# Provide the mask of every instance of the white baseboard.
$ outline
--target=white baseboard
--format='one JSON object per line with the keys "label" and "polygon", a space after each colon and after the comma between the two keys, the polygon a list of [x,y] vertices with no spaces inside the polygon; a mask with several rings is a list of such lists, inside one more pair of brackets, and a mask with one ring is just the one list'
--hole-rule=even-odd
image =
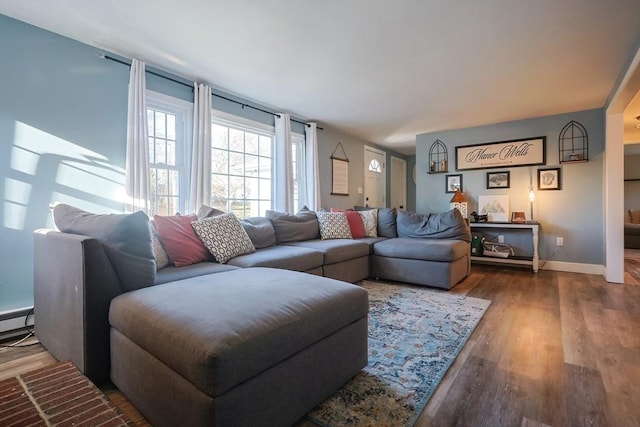
{"label": "white baseboard", "polygon": [[25,319],[27,319],[26,325],[29,327],[33,327],[34,323],[34,315],[31,313],[32,307],[27,307],[11,311],[9,312],[0,312],[0,341],[15,336],[24,334],[27,328],[25,326]]}
{"label": "white baseboard", "polygon": [[604,275],[605,271],[605,265],[592,264],[578,263],[555,261],[545,261],[541,260],[540,263],[541,266],[540,269],[556,271],[571,272],[586,274]]}

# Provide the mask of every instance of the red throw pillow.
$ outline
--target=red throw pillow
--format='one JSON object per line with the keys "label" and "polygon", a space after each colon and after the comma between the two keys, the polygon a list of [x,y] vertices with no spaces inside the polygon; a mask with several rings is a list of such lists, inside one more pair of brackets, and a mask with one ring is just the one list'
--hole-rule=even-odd
{"label": "red throw pillow", "polygon": [[189,215],[167,216],[154,215],[154,217],[158,231],[159,238],[170,259],[176,267],[189,265],[209,259],[209,252],[196,234],[191,223],[198,220],[197,214]]}
{"label": "red throw pillow", "polygon": [[331,212],[345,212],[349,225],[351,233],[353,238],[360,238],[365,237],[365,230],[364,225],[362,219],[360,215],[357,211],[340,209],[335,208],[331,208]]}

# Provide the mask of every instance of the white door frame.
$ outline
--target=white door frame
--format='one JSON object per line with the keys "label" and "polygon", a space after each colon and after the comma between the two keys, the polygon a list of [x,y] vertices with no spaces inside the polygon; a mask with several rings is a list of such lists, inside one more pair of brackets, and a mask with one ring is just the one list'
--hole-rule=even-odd
{"label": "white door frame", "polygon": [[367,205],[366,199],[367,191],[367,182],[366,175],[368,171],[368,165],[366,162],[367,157],[366,152],[369,151],[379,154],[383,157],[382,171],[383,175],[382,184],[382,194],[385,207],[387,203],[386,190],[386,156],[386,152],[381,150],[374,147],[365,145],[364,148],[363,167],[364,177],[364,195],[365,197],[364,204]]}
{"label": "white door frame", "polygon": [[604,194],[605,265],[605,278],[608,282],[619,283],[624,283],[624,225],[623,221],[624,201],[624,171],[623,112],[640,88],[640,47],[615,93],[605,113]]}
{"label": "white door frame", "polygon": [[[400,193],[398,209],[406,210],[407,196],[407,160],[391,155],[390,168],[391,166],[390,175],[391,176],[390,183],[391,186],[390,191],[390,199],[391,203],[389,207],[393,207],[395,200],[394,194]],[[394,171],[396,167],[400,167],[401,175],[401,183],[394,183]],[[400,185],[400,189],[398,189],[398,184]]]}

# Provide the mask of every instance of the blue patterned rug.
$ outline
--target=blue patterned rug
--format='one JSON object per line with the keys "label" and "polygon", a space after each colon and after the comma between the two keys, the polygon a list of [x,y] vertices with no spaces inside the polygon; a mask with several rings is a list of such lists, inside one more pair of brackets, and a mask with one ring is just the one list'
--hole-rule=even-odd
{"label": "blue patterned rug", "polygon": [[370,303],[369,326],[369,364],[353,379],[307,415],[307,419],[321,426],[412,426],[415,422],[435,389],[477,325],[491,301],[457,295],[416,286],[387,284],[373,281],[364,281],[360,284],[368,290]]}

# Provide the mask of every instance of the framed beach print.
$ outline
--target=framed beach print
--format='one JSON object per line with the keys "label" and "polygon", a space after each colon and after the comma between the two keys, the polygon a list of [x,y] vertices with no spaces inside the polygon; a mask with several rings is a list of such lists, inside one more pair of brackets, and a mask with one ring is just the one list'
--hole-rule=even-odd
{"label": "framed beach print", "polygon": [[552,168],[550,169],[538,169],[538,190],[561,190],[561,168]]}
{"label": "framed beach print", "polygon": [[506,189],[510,188],[510,171],[501,171],[499,172],[486,172],[486,189]]}
{"label": "framed beach print", "polygon": [[461,192],[463,191],[462,182],[462,174],[452,174],[450,175],[446,175],[445,183],[446,185],[446,193],[455,193],[458,188]]}

